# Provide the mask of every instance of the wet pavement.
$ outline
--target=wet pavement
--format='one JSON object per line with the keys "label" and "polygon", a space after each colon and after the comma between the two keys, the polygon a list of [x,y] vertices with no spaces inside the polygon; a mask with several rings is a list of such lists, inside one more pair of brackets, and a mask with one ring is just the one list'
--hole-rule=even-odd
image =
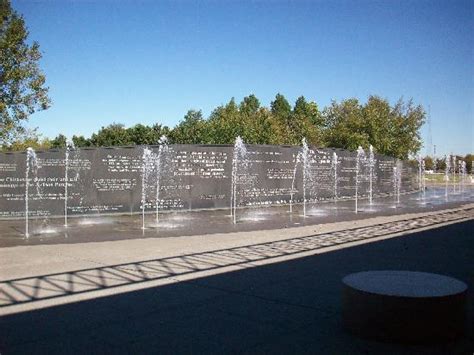
{"label": "wet pavement", "polygon": [[435,211],[455,207],[474,201],[474,186],[465,186],[462,192],[459,186],[455,193],[450,185],[448,197],[443,186],[428,187],[425,192],[418,192],[401,195],[398,203],[393,196],[374,198],[371,205],[366,198],[358,201],[358,213],[355,213],[355,200],[315,202],[306,204],[306,216],[304,216],[303,204],[293,205],[291,214],[289,205],[254,208],[242,208],[237,210],[237,223],[234,224],[228,210],[183,211],[160,213],[158,223],[153,212],[145,215],[145,229],[142,228],[142,214],[129,215],[74,217],[69,218],[68,227],[64,227],[64,218],[30,219],[30,237],[25,239],[25,223],[24,219],[10,220],[0,220],[0,247],[7,247],[48,244],[81,243],[119,240],[139,238],[160,238],[246,231],[278,229],[364,219],[368,217],[387,216],[411,213]]}

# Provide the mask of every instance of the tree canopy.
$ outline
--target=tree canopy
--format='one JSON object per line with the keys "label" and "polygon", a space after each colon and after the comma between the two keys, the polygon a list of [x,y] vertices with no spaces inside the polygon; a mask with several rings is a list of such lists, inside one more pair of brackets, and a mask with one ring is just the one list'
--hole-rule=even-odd
{"label": "tree canopy", "polygon": [[421,105],[415,106],[411,100],[405,103],[402,98],[392,107],[388,101],[377,96],[370,96],[366,104],[362,104],[356,99],[347,99],[338,103],[334,101],[324,110],[323,115],[325,129],[324,136],[326,146],[336,147],[354,150],[359,146],[367,148],[371,144],[378,153],[389,155],[402,159],[407,159],[409,155],[418,152],[421,146],[420,129],[425,120],[425,112]]}
{"label": "tree canopy", "polygon": [[[19,134],[26,133],[23,124],[31,114],[39,110],[47,109],[50,105],[50,100],[48,96],[48,89],[45,85],[45,75],[41,72],[38,63],[42,56],[37,42],[27,43],[28,33],[23,17],[13,10],[9,0],[0,0],[0,145],[11,143]],[[23,139],[29,139],[27,134]]]}
{"label": "tree canopy", "polygon": [[[157,123],[151,126],[138,124],[128,128],[121,124],[115,123],[103,127],[88,138],[74,135],[72,139],[77,147],[90,146],[155,145],[162,135],[166,135],[171,143],[192,144],[233,144],[237,136],[241,136],[247,144],[299,145],[304,137],[312,146],[325,147],[333,147],[354,150],[360,145],[366,149],[372,144],[376,152],[404,159],[418,152],[421,146],[420,130],[425,118],[425,113],[422,107],[401,99],[392,105],[385,99],[378,96],[370,96],[365,104],[354,98],[333,102],[321,111],[316,103],[300,95],[292,106],[283,95],[278,93],[268,107],[263,106],[255,95],[246,96],[238,104],[233,97],[228,103],[216,107],[206,119],[200,110],[189,110],[180,122],[172,129]],[[65,146],[66,137],[60,135],[47,143],[52,147]]]}

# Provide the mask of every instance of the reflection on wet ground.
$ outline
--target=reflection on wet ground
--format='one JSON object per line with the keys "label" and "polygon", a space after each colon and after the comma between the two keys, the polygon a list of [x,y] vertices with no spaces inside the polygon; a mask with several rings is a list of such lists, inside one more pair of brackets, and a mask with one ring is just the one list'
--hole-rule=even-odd
{"label": "reflection on wet ground", "polygon": [[242,208],[237,210],[237,223],[234,224],[228,210],[187,211],[162,213],[157,222],[154,213],[146,214],[146,228],[142,230],[141,214],[128,215],[77,217],[70,218],[68,228],[64,227],[62,218],[50,218],[45,226],[44,220],[30,220],[30,238],[24,238],[24,220],[0,220],[0,247],[24,245],[94,242],[136,238],[159,238],[269,229],[276,229],[360,219],[369,217],[429,211],[455,207],[465,203],[474,202],[474,187],[467,188],[462,192],[445,194],[445,189],[441,187],[430,187],[424,192],[402,195],[398,204],[393,196],[374,198],[372,205],[365,199],[358,201],[358,213],[355,213],[353,200],[317,202],[307,203],[306,216],[303,216],[303,205],[293,205],[293,213],[289,213],[289,205],[258,208]]}

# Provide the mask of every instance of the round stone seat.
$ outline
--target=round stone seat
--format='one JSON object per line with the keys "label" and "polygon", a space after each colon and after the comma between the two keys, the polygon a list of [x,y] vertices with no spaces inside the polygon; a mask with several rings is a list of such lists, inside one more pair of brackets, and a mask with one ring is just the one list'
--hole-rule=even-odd
{"label": "round stone seat", "polygon": [[407,271],[369,271],[351,274],[343,278],[342,309],[342,318],[345,329],[358,336],[387,341],[416,343],[445,341],[455,339],[464,333],[466,322],[467,284],[450,277],[431,273]]}

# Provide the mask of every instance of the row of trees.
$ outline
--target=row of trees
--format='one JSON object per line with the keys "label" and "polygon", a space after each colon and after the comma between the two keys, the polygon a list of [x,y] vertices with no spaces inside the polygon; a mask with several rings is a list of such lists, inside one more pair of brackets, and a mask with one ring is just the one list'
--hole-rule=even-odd
{"label": "row of trees", "polygon": [[[312,145],[322,147],[335,147],[354,150],[360,145],[366,148],[371,144],[380,153],[404,159],[418,151],[421,146],[420,130],[425,118],[425,113],[421,105],[414,105],[411,100],[406,103],[401,99],[392,106],[387,100],[376,96],[370,96],[365,104],[353,98],[338,102],[334,101],[321,111],[315,102],[309,101],[302,96],[298,98],[293,107],[283,95],[278,94],[268,107],[263,107],[255,95],[248,95],[238,105],[233,98],[226,104],[215,108],[208,118],[203,117],[202,111],[189,110],[179,124],[173,128],[157,124],[150,126],[140,124],[127,128],[121,124],[115,123],[102,128],[88,138],[81,136],[71,137],[77,147],[96,146],[108,146],[156,144],[161,135],[166,135],[171,143],[206,144],[232,144],[237,136],[241,136],[246,143],[257,144],[298,145],[304,137]],[[35,138],[34,134],[28,139],[15,141],[4,149],[24,149],[26,144],[38,148],[46,148],[65,147],[66,138],[63,134],[51,140]]]}
{"label": "row of trees", "polygon": [[[446,156],[441,157],[437,157],[425,156],[424,158],[426,170],[431,170],[435,172],[444,172],[446,168]],[[466,162],[466,169],[468,173],[471,173],[474,159],[474,154],[466,154],[465,156],[455,155],[456,160],[457,162],[464,161]],[[452,164],[452,157],[450,157],[451,162]]]}

